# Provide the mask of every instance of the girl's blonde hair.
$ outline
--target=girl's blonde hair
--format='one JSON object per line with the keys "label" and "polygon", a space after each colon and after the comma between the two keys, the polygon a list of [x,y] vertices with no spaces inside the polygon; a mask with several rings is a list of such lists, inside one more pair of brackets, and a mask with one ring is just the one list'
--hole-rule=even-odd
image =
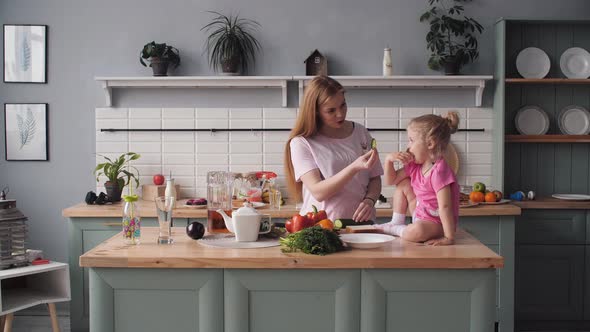
{"label": "girl's blonde hair", "polygon": [[302,200],[302,182],[296,182],[291,155],[290,143],[293,138],[300,136],[307,138],[316,134],[321,124],[319,113],[320,107],[331,98],[339,93],[345,93],[344,89],[340,83],[333,79],[327,76],[316,76],[309,84],[306,88],[302,104],[299,111],[296,121],[285,147],[284,162],[286,180],[290,194],[298,201]]}
{"label": "girl's blonde hair", "polygon": [[434,143],[433,153],[435,158],[442,157],[446,148],[449,143],[451,134],[457,132],[459,121],[459,117],[457,112],[449,112],[446,116],[442,116],[430,114],[417,117],[411,120],[408,126],[417,130],[421,135],[422,139],[426,142],[431,139]]}

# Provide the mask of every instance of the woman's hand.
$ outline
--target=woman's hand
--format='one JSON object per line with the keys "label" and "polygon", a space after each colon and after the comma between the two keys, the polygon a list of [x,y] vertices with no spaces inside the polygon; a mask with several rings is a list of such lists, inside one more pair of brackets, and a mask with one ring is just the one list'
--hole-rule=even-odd
{"label": "woman's hand", "polygon": [[357,171],[360,171],[370,169],[374,166],[375,163],[378,159],[378,153],[376,149],[371,149],[370,151],[364,154],[358,158],[351,164],[353,168]]}
{"label": "woman's hand", "polygon": [[370,220],[373,210],[373,201],[367,198],[365,198],[359,205],[353,215],[352,219],[356,222],[361,222]]}
{"label": "woman's hand", "polygon": [[452,245],[454,244],[454,240],[443,236],[443,237],[435,239],[432,239],[424,243],[435,246]]}

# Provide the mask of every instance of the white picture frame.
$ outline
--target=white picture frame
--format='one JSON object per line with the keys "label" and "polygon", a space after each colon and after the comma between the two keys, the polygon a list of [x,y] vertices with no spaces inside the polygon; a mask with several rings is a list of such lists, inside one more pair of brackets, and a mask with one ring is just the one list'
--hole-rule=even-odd
{"label": "white picture frame", "polygon": [[47,83],[47,25],[26,25],[4,24],[4,65],[3,67],[5,83]]}
{"label": "white picture frame", "polygon": [[28,103],[24,104],[6,103],[4,108],[5,140],[5,156],[7,161],[49,161],[48,146],[48,104],[44,103]]}

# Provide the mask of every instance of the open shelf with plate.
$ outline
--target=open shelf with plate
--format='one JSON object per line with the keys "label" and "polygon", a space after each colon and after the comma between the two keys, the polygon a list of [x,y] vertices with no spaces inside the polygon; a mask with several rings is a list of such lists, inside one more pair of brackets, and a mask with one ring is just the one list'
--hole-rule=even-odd
{"label": "open shelf with plate", "polygon": [[542,79],[534,78],[506,78],[505,81],[508,84],[590,84],[590,79],[581,79],[559,78],[540,78]]}
{"label": "open shelf with plate", "polygon": [[505,135],[505,143],[590,143],[590,135]]}

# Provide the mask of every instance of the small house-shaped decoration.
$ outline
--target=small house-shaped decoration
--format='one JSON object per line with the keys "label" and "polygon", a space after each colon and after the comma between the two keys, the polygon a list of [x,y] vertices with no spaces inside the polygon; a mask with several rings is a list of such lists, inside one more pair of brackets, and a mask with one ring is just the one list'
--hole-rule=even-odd
{"label": "small house-shaped decoration", "polygon": [[312,52],[304,62],[306,65],[306,75],[308,76],[327,75],[327,60],[317,49]]}

